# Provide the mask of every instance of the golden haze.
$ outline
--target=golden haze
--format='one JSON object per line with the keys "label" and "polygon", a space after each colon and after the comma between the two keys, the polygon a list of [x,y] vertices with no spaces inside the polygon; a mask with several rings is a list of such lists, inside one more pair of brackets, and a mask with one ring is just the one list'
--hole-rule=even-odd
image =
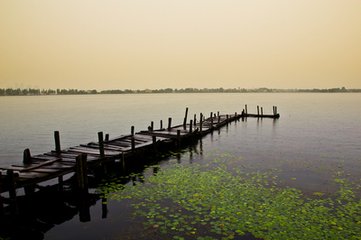
{"label": "golden haze", "polygon": [[334,87],[361,88],[361,0],[239,0],[199,0],[195,1],[185,0],[121,0],[66,0],[58,1],[28,0],[0,0],[0,87],[70,88],[89,89],[124,89],[204,87],[229,87],[254,88],[259,87],[282,88],[325,88]]}

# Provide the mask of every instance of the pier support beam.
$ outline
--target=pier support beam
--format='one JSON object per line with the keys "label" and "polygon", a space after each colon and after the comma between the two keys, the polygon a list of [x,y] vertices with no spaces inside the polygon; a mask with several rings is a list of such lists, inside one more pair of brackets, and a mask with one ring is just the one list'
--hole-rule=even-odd
{"label": "pier support beam", "polygon": [[78,189],[83,193],[88,193],[88,187],[87,168],[87,155],[85,154],[81,154],[76,157],[76,169],[77,185]]}

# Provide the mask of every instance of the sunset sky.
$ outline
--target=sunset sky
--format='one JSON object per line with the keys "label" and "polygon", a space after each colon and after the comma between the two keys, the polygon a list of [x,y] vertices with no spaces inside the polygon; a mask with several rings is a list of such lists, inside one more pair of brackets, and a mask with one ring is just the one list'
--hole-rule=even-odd
{"label": "sunset sky", "polygon": [[256,88],[260,87],[279,88],[329,88],[334,87],[361,88],[361,0],[355,0],[0,0],[0,87],[43,88],[113,89],[178,88],[193,87]]}

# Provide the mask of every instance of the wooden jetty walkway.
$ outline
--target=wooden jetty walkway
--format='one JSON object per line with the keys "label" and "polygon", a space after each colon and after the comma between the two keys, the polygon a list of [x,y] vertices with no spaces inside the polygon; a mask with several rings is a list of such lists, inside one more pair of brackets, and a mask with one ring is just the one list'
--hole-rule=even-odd
{"label": "wooden jetty walkway", "polygon": [[[104,166],[108,163],[117,160],[122,161],[123,165],[128,160],[135,156],[141,156],[141,154],[153,153],[160,150],[165,150],[175,146],[178,146],[191,140],[197,139],[233,121],[243,118],[251,117],[264,118],[272,118],[276,119],[281,116],[277,113],[277,107],[273,107],[273,114],[269,115],[263,115],[263,108],[257,107],[257,114],[248,114],[247,104],[240,115],[236,113],[223,115],[219,113],[210,113],[209,117],[205,117],[201,112],[198,119],[194,114],[194,118],[188,121],[188,107],[186,110],[183,124],[172,126],[172,118],[169,118],[166,127],[160,120],[160,128],[155,130],[153,121],[146,131],[135,132],[133,125],[129,134],[110,139],[107,133],[104,137],[103,132],[98,132],[98,141],[67,148],[61,150],[60,139],[60,135],[58,131],[54,131],[55,146],[55,150],[37,155],[31,155],[29,148],[24,150],[23,159],[23,164],[14,164],[8,167],[0,168],[0,193],[4,192],[8,192],[9,200],[16,200],[16,189],[20,188],[24,188],[26,194],[33,192],[37,184],[52,179],[58,179],[60,185],[63,181],[63,176],[72,173],[76,173],[77,183],[77,187],[81,190],[87,190],[87,175],[88,170]],[[0,195],[0,212],[3,207],[2,197]]]}

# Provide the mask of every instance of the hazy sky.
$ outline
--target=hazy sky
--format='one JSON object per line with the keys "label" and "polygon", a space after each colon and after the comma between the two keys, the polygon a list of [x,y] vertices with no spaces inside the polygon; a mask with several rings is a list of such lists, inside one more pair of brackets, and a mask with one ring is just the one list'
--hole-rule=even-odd
{"label": "hazy sky", "polygon": [[92,89],[126,89],[203,87],[248,88],[266,87],[275,88],[325,88],[334,87],[361,88],[361,0],[0,0],[0,87],[69,88]]}

